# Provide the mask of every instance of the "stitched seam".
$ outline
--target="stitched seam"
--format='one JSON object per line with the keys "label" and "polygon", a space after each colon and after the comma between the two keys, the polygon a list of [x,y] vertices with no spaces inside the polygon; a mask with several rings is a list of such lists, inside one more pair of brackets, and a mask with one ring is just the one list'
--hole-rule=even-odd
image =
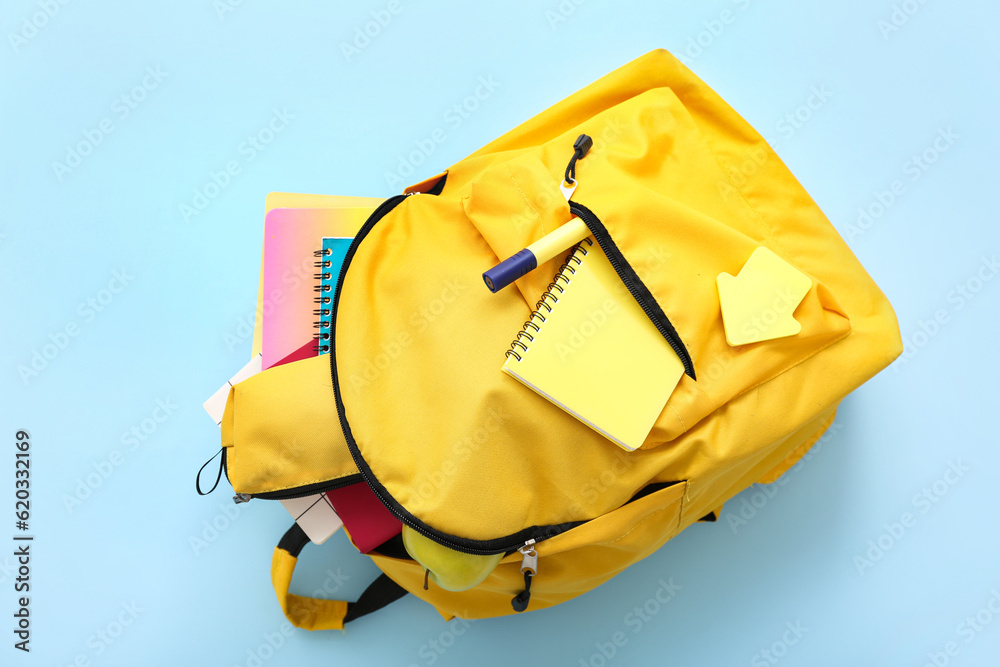
{"label": "stitched seam", "polygon": [[533,205],[514,177],[507,164],[505,162],[504,167],[511,181],[515,186],[522,197],[540,221],[542,219],[541,215]]}
{"label": "stitched seam", "polygon": [[682,428],[682,432],[686,432],[687,428],[683,420],[677,411],[673,406],[668,403],[667,405],[671,410],[674,414],[678,421],[679,421]]}
{"label": "stitched seam", "polygon": [[[605,543],[606,544],[612,544],[624,538],[637,529],[644,523],[651,518],[671,508],[674,503],[670,503],[672,504],[652,512],[632,526],[628,531],[613,540]],[[682,505],[683,497],[674,502]],[[679,512],[681,508],[678,508],[678,514]]]}
{"label": "stitched seam", "polygon": [[[785,256],[790,256],[787,250],[782,244],[775,234],[773,230],[752,204],[747,199],[743,190],[736,185],[729,171],[723,166],[723,162],[709,142],[706,137],[702,133],[702,138],[705,145],[715,160],[724,176],[730,184],[737,192],[744,203],[761,225],[768,236],[776,246],[780,248]],[[769,145],[761,138],[767,148],[770,152],[769,156],[780,160]],[[700,134],[702,129],[697,127]]]}

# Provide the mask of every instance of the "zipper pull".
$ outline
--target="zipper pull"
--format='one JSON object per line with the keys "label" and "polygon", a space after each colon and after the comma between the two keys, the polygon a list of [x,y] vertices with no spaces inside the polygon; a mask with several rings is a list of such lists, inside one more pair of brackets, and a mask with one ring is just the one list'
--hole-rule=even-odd
{"label": "zipper pull", "polygon": [[523,574],[526,570],[530,570],[531,575],[537,574],[537,553],[534,548],[535,540],[530,538],[518,551],[522,554],[521,571]]}
{"label": "zipper pull", "polygon": [[252,496],[248,494],[236,493],[233,498],[233,502],[236,504],[247,503],[252,499]]}
{"label": "zipper pull", "polygon": [[574,154],[569,163],[565,171],[564,180],[560,183],[559,188],[568,202],[570,200],[577,186],[576,177],[576,161],[586,156],[593,145],[593,140],[589,135],[581,134],[573,144]]}
{"label": "zipper pull", "polygon": [[514,598],[511,603],[513,608],[516,612],[521,612],[527,609],[530,599],[530,590],[532,578],[537,572],[537,553],[534,548],[535,540],[530,538],[518,551],[522,554],[521,571],[524,576],[525,589]]}

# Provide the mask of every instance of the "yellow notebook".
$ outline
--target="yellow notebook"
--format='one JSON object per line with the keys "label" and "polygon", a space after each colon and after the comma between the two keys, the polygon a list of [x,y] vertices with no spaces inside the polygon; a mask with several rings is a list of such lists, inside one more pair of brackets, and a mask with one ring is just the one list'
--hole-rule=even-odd
{"label": "yellow notebook", "polygon": [[504,371],[630,452],[642,444],[684,372],[682,362],[628,291],[605,255],[589,237],[574,250],[528,322],[512,344],[503,367]]}

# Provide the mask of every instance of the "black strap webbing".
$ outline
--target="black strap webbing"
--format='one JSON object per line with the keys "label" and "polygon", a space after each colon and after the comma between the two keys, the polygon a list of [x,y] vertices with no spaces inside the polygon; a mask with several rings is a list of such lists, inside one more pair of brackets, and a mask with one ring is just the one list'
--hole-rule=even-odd
{"label": "black strap webbing", "polygon": [[278,544],[278,548],[285,550],[292,556],[297,558],[302,549],[310,540],[298,523],[293,523],[292,527],[283,535]]}
{"label": "black strap webbing", "polygon": [[357,602],[349,602],[347,613],[344,619],[346,623],[378,610],[406,595],[407,591],[389,577],[383,573],[362,593]]}

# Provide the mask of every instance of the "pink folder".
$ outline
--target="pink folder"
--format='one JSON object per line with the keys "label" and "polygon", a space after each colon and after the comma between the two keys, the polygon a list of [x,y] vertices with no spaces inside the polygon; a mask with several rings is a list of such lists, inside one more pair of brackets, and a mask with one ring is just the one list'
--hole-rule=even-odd
{"label": "pink folder", "polygon": [[266,369],[276,365],[314,355],[314,323],[317,319],[313,312],[317,306],[313,301],[317,295],[314,289],[317,284],[314,252],[321,248],[323,237],[354,237],[374,209],[366,207],[345,208],[280,208],[269,211],[265,219],[262,310],[262,368]]}

